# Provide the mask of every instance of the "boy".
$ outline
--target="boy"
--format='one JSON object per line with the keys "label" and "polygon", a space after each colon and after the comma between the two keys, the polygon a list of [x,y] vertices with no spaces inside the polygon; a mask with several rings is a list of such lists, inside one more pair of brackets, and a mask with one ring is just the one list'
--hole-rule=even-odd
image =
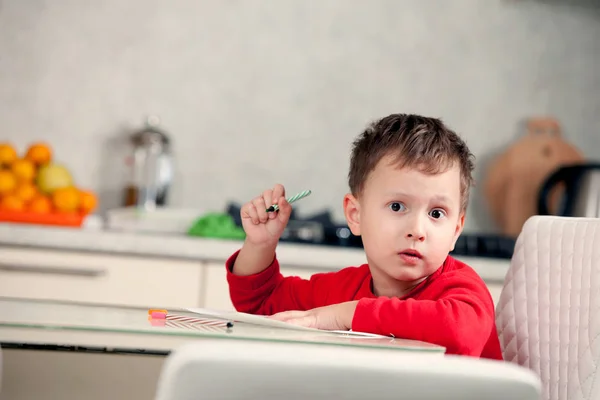
{"label": "boy", "polygon": [[[486,285],[474,270],[449,255],[463,229],[470,188],[472,184],[473,156],[461,138],[439,120],[416,115],[392,114],[372,124],[353,143],[349,175],[350,193],[344,197],[343,206],[346,219],[353,234],[361,236],[368,264],[357,267],[348,267],[335,272],[314,274],[309,280],[281,275],[275,253],[276,246],[290,216],[291,206],[285,199],[284,187],[277,185],[243,206],[241,212],[243,227],[247,235],[243,245],[226,263],[231,300],[238,311],[267,315],[290,323],[327,330],[353,330],[424,341],[445,346],[448,353],[495,359],[502,359],[495,323],[494,305]],[[273,204],[279,204],[278,213],[267,213],[266,209]]]}

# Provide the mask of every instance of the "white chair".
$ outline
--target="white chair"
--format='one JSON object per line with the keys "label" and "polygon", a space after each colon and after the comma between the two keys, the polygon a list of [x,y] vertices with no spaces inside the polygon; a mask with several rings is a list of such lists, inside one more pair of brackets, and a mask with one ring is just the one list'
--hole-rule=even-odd
{"label": "white chair", "polygon": [[511,263],[496,310],[498,331],[505,361],[510,361],[533,370],[542,379],[543,399],[562,400],[600,399],[600,377],[597,370],[600,360],[600,219],[541,216],[535,216],[527,220],[517,240]]}
{"label": "white chair", "polygon": [[485,399],[538,400],[541,392],[539,378],[529,370],[510,363],[464,357],[384,349],[369,349],[346,346],[222,339],[204,339],[183,345],[167,357],[158,384],[156,400],[229,399],[341,400],[444,399],[478,400]]}

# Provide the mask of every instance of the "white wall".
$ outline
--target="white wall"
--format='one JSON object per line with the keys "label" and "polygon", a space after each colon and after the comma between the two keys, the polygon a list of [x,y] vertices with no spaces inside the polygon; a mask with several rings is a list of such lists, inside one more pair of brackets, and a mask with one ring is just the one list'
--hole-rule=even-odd
{"label": "white wall", "polygon": [[[170,204],[220,210],[228,200],[245,201],[276,182],[285,183],[291,192],[311,188],[315,194],[298,205],[302,214],[332,206],[338,219],[342,217],[341,199],[345,191],[349,144],[369,120],[394,112],[413,112],[440,117],[463,135],[480,161],[477,175],[480,179],[487,158],[518,136],[518,124],[528,115],[553,114],[562,121],[568,138],[592,158],[600,154],[600,11],[583,1],[481,0],[353,0],[268,0],[190,1],[126,0],[82,1],[0,0],[0,137],[23,147],[32,140],[45,139],[56,148],[57,157],[71,168],[79,184],[101,191],[104,207],[113,207],[120,201],[122,154],[116,153],[125,130],[139,126],[145,113],[158,113],[173,136],[178,175]],[[476,189],[466,230],[493,231]]]}

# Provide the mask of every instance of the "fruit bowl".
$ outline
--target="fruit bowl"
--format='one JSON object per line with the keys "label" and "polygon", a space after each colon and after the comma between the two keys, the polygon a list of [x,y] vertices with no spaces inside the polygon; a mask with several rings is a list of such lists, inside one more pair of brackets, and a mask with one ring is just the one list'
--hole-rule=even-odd
{"label": "fruit bowl", "polygon": [[38,142],[30,145],[24,154],[20,157],[15,147],[8,143],[0,143],[0,222],[82,227],[86,217],[97,207],[97,195],[92,191],[83,189],[77,185],[68,169],[54,158],[52,148],[46,143]]}
{"label": "fruit bowl", "polygon": [[63,213],[53,212],[44,214],[28,211],[0,210],[0,223],[2,222],[26,224],[47,225],[70,227],[81,227],[86,216],[85,214],[75,213]]}

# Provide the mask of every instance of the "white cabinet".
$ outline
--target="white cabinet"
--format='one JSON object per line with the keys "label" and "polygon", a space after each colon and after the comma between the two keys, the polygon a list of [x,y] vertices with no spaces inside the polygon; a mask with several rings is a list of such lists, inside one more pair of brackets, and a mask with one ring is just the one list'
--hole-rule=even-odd
{"label": "white cabinet", "polygon": [[[148,307],[203,307],[218,310],[233,310],[226,279],[225,260],[197,261],[143,255],[135,256],[97,252],[81,252],[34,247],[0,246],[0,296],[37,299],[62,300]],[[284,249],[280,258],[281,271],[284,276],[298,276],[308,280],[314,273],[333,271],[325,266],[316,266],[299,251]],[[496,304],[502,290],[502,282],[508,261],[488,261],[476,259],[464,259],[468,264],[474,266],[480,274],[493,276],[485,281]],[[343,256],[340,264],[356,261],[354,254]],[[314,252],[327,251],[322,249],[310,249]],[[295,264],[304,259],[305,265]],[[499,271],[496,275],[487,271]],[[326,259],[326,254],[319,259]]]}
{"label": "white cabinet", "polygon": [[63,300],[123,305],[163,307],[186,307],[201,306],[202,266],[200,262],[151,257],[133,257],[100,253],[91,253],[12,247],[0,247],[0,296],[37,299]]}
{"label": "white cabinet", "polygon": [[208,262],[204,264],[203,289],[203,295],[202,299],[203,307],[216,310],[230,311],[235,310],[230,300],[228,284],[226,278],[225,259],[222,263],[214,262]]}

